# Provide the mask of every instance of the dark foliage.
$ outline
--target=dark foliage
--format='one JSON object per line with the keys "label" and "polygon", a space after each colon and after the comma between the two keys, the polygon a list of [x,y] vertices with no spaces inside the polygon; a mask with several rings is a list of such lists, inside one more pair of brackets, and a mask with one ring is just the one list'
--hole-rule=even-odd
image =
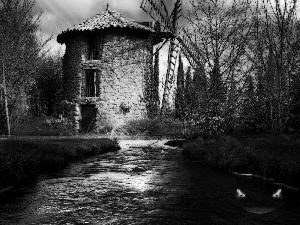
{"label": "dark foliage", "polygon": [[[4,104],[4,98],[3,94],[5,85],[7,96],[6,97],[8,104],[8,114],[9,118],[4,118],[5,121],[10,121],[9,125],[12,131],[16,129],[22,121],[28,114],[28,91],[35,77],[37,64],[41,47],[41,43],[36,34],[39,28],[40,14],[34,11],[35,0],[2,0],[0,3],[0,9],[1,49],[0,60],[1,64],[0,71],[1,76],[0,81],[1,81],[0,94],[1,105]],[[0,116],[6,115],[1,111],[6,109],[1,106],[0,109]]]}
{"label": "dark foliage", "polygon": [[62,61],[59,55],[55,56],[48,56],[42,59],[39,66],[37,70],[37,76],[34,83],[31,88],[31,109],[34,115],[38,116],[39,115],[44,114],[49,116],[53,115],[57,115],[62,113],[60,103],[62,100]]}
{"label": "dark foliage", "polygon": [[180,54],[179,57],[179,62],[177,74],[177,81],[175,101],[175,117],[182,120],[184,118],[185,114],[184,110],[185,104],[184,97],[185,99],[184,86],[184,72],[182,59]]}
{"label": "dark foliage", "polygon": [[16,186],[23,185],[35,179],[40,172],[46,173],[56,171],[62,169],[70,162],[110,151],[115,151],[119,149],[118,143],[116,141],[112,141],[108,139],[78,139],[72,138],[70,139],[49,139],[45,140],[41,139],[27,140],[18,139],[12,140],[4,140],[0,141],[0,188],[11,186]]}

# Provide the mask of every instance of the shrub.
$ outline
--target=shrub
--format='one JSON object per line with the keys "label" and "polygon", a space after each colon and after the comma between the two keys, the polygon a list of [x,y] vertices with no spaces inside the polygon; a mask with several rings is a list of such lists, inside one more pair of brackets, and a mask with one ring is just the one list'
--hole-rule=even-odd
{"label": "shrub", "polygon": [[40,172],[51,172],[59,170],[63,168],[71,161],[110,151],[114,151],[119,149],[118,143],[114,140],[112,141],[108,139],[46,139],[48,140],[40,139],[28,140],[18,139],[13,140],[0,140],[0,188],[14,185],[12,186],[22,185],[35,179]]}
{"label": "shrub", "polygon": [[284,181],[293,182],[300,182],[300,167],[299,163],[300,159],[300,151],[299,140],[294,140],[290,137],[285,135],[276,136],[264,135],[257,137],[254,135],[243,137],[235,137],[217,135],[206,138],[208,139],[199,138],[184,145],[183,152],[184,155],[194,160],[200,160],[203,165],[219,168],[223,168],[240,172],[254,173],[266,176],[270,176]]}
{"label": "shrub", "polygon": [[220,117],[212,117],[200,116],[196,114],[191,117],[193,118],[188,121],[187,120],[186,138],[189,139],[193,139],[200,136],[205,137],[222,133],[224,132],[224,118]]}
{"label": "shrub", "polygon": [[104,119],[103,120],[99,119],[101,120],[96,121],[96,123],[94,131],[97,133],[101,134],[105,134],[110,133],[113,129],[113,124],[108,122]]}
{"label": "shrub", "polygon": [[172,118],[156,118],[152,119],[145,119],[133,120],[129,121],[124,125],[118,129],[117,128],[117,132],[122,133],[126,135],[177,135],[182,135],[182,123],[178,120],[176,120]]}
{"label": "shrub", "polygon": [[58,118],[43,116],[39,116],[41,117],[33,117],[28,120],[29,121],[24,122],[22,126],[20,126],[18,130],[14,131],[13,134],[18,135],[25,135],[44,136],[60,136],[64,135],[68,136],[74,134],[74,127],[72,122],[66,118],[65,118],[61,116]]}
{"label": "shrub", "polygon": [[125,134],[126,135],[142,135],[140,134],[150,133],[158,129],[158,127],[156,123],[151,119],[140,119],[138,120],[133,120],[129,121],[123,126],[118,129],[118,131]]}
{"label": "shrub", "polygon": [[12,184],[19,184],[31,178],[36,176],[39,157],[36,153],[37,148],[34,144],[25,142],[9,141],[4,141],[0,146],[0,186],[4,186]]}

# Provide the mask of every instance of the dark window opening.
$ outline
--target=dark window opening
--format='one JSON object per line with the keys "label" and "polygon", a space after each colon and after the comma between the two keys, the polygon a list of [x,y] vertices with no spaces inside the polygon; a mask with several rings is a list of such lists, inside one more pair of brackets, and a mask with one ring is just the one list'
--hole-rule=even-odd
{"label": "dark window opening", "polygon": [[99,94],[99,89],[98,80],[97,72],[92,70],[88,71],[86,71],[86,97],[97,97]]}
{"label": "dark window opening", "polygon": [[103,47],[103,42],[104,36],[100,34],[96,34],[88,36],[88,59],[91,60],[97,60],[101,59],[102,55]]}

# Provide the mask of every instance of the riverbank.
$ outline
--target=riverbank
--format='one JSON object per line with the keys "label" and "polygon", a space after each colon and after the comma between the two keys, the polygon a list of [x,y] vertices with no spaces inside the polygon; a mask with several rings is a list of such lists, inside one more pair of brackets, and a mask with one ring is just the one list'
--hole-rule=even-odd
{"label": "riverbank", "polygon": [[240,173],[255,174],[262,175],[260,176],[273,178],[277,182],[284,182],[293,186],[300,187],[300,135],[259,135],[229,136],[218,136],[210,137],[206,139],[198,138],[183,145],[183,155],[195,162],[199,162],[203,165],[214,168],[224,169]]}
{"label": "riverbank", "polygon": [[115,151],[120,149],[117,141],[104,138],[35,138],[22,138],[14,137],[0,140],[0,193],[25,184],[34,181],[39,173],[50,173],[62,169],[67,166],[70,162],[96,155],[111,151]]}

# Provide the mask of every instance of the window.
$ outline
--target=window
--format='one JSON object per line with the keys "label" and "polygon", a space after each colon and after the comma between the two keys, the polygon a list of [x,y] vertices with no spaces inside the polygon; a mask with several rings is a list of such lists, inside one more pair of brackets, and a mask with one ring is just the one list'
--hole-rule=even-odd
{"label": "window", "polygon": [[91,60],[97,60],[101,59],[103,48],[103,42],[104,36],[100,34],[95,34],[88,36],[88,59]]}
{"label": "window", "polygon": [[98,73],[94,70],[87,70],[86,73],[86,97],[95,97],[99,96],[99,88]]}

